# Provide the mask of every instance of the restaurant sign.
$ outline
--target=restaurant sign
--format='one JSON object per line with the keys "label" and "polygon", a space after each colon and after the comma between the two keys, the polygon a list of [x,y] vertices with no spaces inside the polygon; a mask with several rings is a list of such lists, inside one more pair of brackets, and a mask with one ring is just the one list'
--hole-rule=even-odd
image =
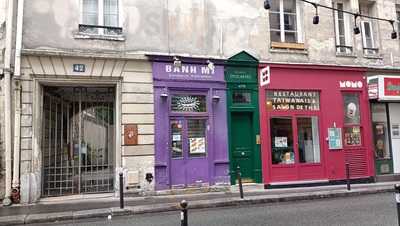
{"label": "restaurant sign", "polygon": [[400,78],[384,78],[384,92],[385,96],[399,96],[400,98]]}
{"label": "restaurant sign", "polygon": [[376,75],[378,76],[372,76],[368,77],[368,86],[369,98],[372,99],[377,99],[381,101],[389,100],[393,100],[396,101],[400,100],[400,76],[399,76],[398,76]]}
{"label": "restaurant sign", "polygon": [[292,110],[319,111],[320,107],[319,92],[315,91],[311,91],[289,90],[274,90],[270,91],[267,91],[267,110],[277,110],[279,111]]}

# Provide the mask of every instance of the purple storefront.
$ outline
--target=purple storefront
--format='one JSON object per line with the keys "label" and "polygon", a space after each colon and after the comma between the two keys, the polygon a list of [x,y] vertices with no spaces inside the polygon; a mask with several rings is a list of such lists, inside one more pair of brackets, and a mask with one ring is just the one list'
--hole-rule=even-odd
{"label": "purple storefront", "polygon": [[155,176],[156,190],[179,188],[208,186],[222,184],[229,184],[229,167],[227,137],[226,86],[224,80],[224,66],[208,64],[204,59],[181,58],[163,57],[153,57],[154,98],[155,102]]}

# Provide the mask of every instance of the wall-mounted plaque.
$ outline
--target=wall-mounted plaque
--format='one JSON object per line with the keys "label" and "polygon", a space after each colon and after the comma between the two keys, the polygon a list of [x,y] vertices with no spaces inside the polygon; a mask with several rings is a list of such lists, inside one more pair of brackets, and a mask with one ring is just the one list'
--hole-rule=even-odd
{"label": "wall-mounted plaque", "polygon": [[328,137],[329,149],[335,150],[344,148],[343,147],[342,142],[342,132],[341,128],[328,128]]}
{"label": "wall-mounted plaque", "polygon": [[138,143],[138,128],[136,124],[128,124],[124,126],[124,145],[137,145]]}

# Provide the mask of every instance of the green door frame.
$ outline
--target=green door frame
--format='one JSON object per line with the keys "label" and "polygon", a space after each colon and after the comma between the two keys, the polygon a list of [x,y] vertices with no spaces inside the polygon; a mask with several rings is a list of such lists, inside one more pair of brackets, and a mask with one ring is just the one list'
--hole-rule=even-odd
{"label": "green door frame", "polygon": [[[252,160],[253,164],[253,177],[253,181],[260,184],[262,180],[261,159],[260,144],[256,142],[260,134],[259,115],[258,90],[258,60],[246,52],[243,51],[229,58],[225,66],[225,79],[227,83],[227,91],[228,127],[229,149],[231,185],[236,183],[236,167],[233,154],[232,130],[232,114],[241,112],[246,113],[250,113],[252,116],[252,125],[254,137]],[[236,92],[242,93],[240,92],[250,93],[250,101],[247,103],[234,103],[233,98],[233,94]]]}

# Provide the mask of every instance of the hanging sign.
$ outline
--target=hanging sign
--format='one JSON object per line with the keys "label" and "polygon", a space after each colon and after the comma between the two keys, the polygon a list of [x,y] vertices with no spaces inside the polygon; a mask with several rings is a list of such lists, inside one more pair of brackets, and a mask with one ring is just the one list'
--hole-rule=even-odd
{"label": "hanging sign", "polygon": [[343,148],[342,141],[342,133],[341,128],[328,128],[328,137],[329,149],[338,150],[336,149],[341,149]]}
{"label": "hanging sign", "polygon": [[261,87],[266,85],[270,84],[270,67],[268,66],[265,67],[260,70],[260,85]]}

